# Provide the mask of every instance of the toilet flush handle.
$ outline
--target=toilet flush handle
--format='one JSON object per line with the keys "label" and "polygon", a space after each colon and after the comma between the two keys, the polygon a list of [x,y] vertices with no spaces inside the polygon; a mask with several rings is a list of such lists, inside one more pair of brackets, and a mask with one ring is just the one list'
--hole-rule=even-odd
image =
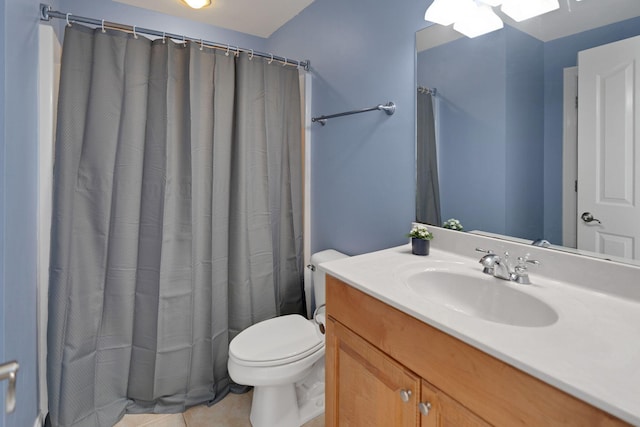
{"label": "toilet flush handle", "polygon": [[326,307],[326,304],[322,304],[316,308],[314,312],[313,317],[314,322],[318,325],[320,331],[324,336],[325,332],[325,327],[323,323],[319,320],[318,319],[319,312],[322,308]]}

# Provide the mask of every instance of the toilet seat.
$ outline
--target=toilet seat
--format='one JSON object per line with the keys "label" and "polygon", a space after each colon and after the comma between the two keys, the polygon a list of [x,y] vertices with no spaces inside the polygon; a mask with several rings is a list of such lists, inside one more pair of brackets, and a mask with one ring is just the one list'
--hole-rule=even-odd
{"label": "toilet seat", "polygon": [[315,324],[300,315],[294,314],[269,319],[253,325],[241,332],[230,342],[229,355],[237,364],[245,366],[276,366],[291,363],[304,358],[324,347],[324,336],[317,332]]}

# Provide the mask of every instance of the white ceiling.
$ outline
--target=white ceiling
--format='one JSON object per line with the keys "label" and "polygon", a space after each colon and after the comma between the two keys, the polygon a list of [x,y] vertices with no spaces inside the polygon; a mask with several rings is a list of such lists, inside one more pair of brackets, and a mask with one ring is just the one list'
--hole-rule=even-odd
{"label": "white ceiling", "polygon": [[[518,23],[501,13],[499,7],[494,8],[495,12],[499,14],[505,23],[522,31],[544,42],[557,39],[588,30],[635,17],[640,16],[640,0],[559,0],[560,9],[548,13],[535,18]],[[452,26],[444,27],[437,25],[433,25],[416,33],[416,45],[418,52],[437,46],[464,36],[453,30]]]}
{"label": "white ceiling", "polygon": [[212,6],[198,10],[191,9],[179,0],[113,0],[118,2],[204,23],[261,37],[267,38],[282,26],[311,4],[315,0],[212,0]]}

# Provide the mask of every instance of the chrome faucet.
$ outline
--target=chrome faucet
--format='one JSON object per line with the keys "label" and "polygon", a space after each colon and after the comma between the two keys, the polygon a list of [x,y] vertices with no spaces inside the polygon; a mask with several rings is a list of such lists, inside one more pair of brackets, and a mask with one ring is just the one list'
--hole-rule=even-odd
{"label": "chrome faucet", "polygon": [[483,266],[483,273],[488,274],[503,280],[513,281],[520,284],[531,284],[528,274],[527,263],[538,265],[538,261],[528,259],[528,254],[524,257],[517,257],[517,263],[514,267],[509,260],[509,253],[505,252],[503,257],[500,256],[490,251],[483,250],[478,248],[477,251],[483,252],[487,253],[479,261]]}

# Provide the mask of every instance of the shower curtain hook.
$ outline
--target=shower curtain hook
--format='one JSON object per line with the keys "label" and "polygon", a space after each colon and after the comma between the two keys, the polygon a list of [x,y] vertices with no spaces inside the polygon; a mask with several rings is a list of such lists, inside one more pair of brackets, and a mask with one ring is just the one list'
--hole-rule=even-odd
{"label": "shower curtain hook", "polygon": [[288,60],[285,56],[285,60],[282,66],[284,67],[288,65]]}
{"label": "shower curtain hook", "polygon": [[204,47],[203,43],[203,39],[201,39],[200,42],[200,46],[199,50],[202,51],[203,51],[203,47]]}
{"label": "shower curtain hook", "polygon": [[133,29],[133,34],[135,39],[138,39],[138,36],[136,32],[136,27],[134,24]]}
{"label": "shower curtain hook", "polygon": [[255,50],[251,49],[251,53],[249,57],[249,60],[253,60],[254,55],[254,51]]}
{"label": "shower curtain hook", "polygon": [[225,56],[229,56],[230,45],[228,44],[227,43],[227,48],[225,54]]}
{"label": "shower curtain hook", "polygon": [[186,49],[187,44],[186,40],[185,35],[182,35],[182,41],[183,47],[185,47]]}
{"label": "shower curtain hook", "polygon": [[235,51],[234,55],[236,58],[239,57],[240,53],[239,47],[236,47],[236,53]]}
{"label": "shower curtain hook", "polygon": [[105,27],[104,24],[104,19],[102,19],[101,22],[102,33],[106,33]]}
{"label": "shower curtain hook", "polygon": [[268,64],[271,64],[273,62],[274,58],[273,54],[271,52],[270,55],[270,61],[269,59]]}
{"label": "shower curtain hook", "polygon": [[67,27],[71,27],[72,25],[69,20],[69,16],[73,14],[69,13],[67,13],[66,16],[66,21]]}
{"label": "shower curtain hook", "polygon": [[300,62],[298,59],[297,62],[296,69],[299,69],[300,67]]}
{"label": "shower curtain hook", "polygon": [[167,43],[166,42],[166,32],[163,32],[162,41],[163,44]]}

